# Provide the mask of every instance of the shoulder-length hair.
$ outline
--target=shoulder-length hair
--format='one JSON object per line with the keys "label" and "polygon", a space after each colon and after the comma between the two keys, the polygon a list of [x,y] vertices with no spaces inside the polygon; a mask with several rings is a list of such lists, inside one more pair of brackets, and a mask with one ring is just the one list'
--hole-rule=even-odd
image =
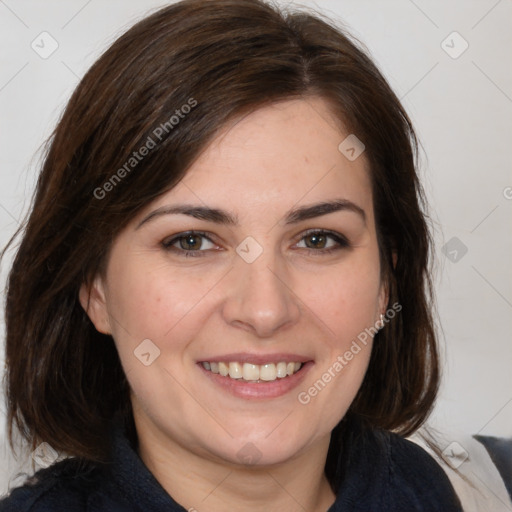
{"label": "shoulder-length hair", "polygon": [[[161,9],[130,28],[98,60],[81,80],[49,141],[29,216],[17,234],[22,237],[9,275],[6,305],[6,383],[10,439],[15,426],[33,448],[45,440],[57,450],[90,461],[104,461],[108,450],[106,433],[113,415],[122,415],[128,424],[132,419],[128,384],[111,337],[97,332],[79,302],[79,287],[103,269],[113,239],[141,208],[177,184],[203,149],[227,121],[275,101],[312,96],[325,98],[342,125],[364,143],[370,170],[382,273],[389,290],[389,304],[400,303],[401,311],[376,337],[366,377],[345,418],[360,418],[368,426],[409,435],[425,421],[436,397],[439,377],[438,352],[432,314],[432,288],[429,271],[430,236],[426,220],[424,196],[417,176],[418,144],[411,122],[395,94],[359,42],[316,14],[282,11],[260,0],[186,0]],[[333,432],[325,470],[331,482],[335,471],[335,452],[340,441],[343,421]],[[140,158],[144,146],[150,149]]]}

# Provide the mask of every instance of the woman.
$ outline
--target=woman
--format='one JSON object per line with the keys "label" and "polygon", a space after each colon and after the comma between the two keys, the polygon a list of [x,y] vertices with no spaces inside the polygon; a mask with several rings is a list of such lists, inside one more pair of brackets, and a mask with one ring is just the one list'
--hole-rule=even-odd
{"label": "woman", "polygon": [[434,403],[440,377],[435,334],[430,309],[429,238],[415,166],[416,138],[408,117],[379,71],[354,41],[319,17],[303,13],[285,14],[258,0],[187,0],[162,9],[128,30],[94,65],[76,89],[53,136],[37,186],[35,198],[9,278],[6,308],[9,419],[37,452],[43,442],[67,457],[34,477],[0,504],[0,511],[271,510],[460,511],[460,505],[443,471],[422,449],[403,438],[422,426]]}

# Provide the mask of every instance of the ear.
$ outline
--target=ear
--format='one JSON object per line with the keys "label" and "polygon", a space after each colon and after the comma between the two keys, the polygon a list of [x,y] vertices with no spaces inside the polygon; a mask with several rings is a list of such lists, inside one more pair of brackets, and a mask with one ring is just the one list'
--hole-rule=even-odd
{"label": "ear", "polygon": [[378,302],[378,322],[382,321],[381,320],[381,315],[386,315],[386,310],[389,300],[389,287],[387,282],[383,281],[380,288]]}
{"label": "ear", "polygon": [[[387,279],[382,283],[381,292],[379,299],[379,312],[385,316],[387,306],[389,301],[389,279],[391,279],[391,275],[388,275]],[[397,259],[398,261],[398,255],[396,250],[392,250],[391,255],[393,271],[396,269]]]}
{"label": "ear", "polygon": [[81,305],[98,331],[104,334],[111,334],[111,330],[107,306],[104,282],[100,276],[96,276],[90,283],[82,283],[79,293],[79,298]]}
{"label": "ear", "polygon": [[[389,279],[392,277],[388,275],[381,283],[379,294],[378,303],[378,318],[375,323],[380,323],[382,316],[386,317],[387,308],[389,301]],[[392,252],[392,261],[393,269],[395,269],[398,257],[397,253],[394,249]]]}
{"label": "ear", "polygon": [[[389,301],[390,291],[390,279],[392,279],[392,271],[390,271],[385,273],[385,277],[381,281],[378,299],[378,317],[377,321],[380,323],[382,318],[382,314],[385,318]],[[397,255],[395,251],[392,254],[393,269],[395,267],[397,259]]]}

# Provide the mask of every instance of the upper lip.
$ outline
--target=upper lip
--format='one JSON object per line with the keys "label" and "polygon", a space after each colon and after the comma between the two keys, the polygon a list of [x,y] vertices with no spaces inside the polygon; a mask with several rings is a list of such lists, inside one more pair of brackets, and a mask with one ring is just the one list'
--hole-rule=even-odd
{"label": "upper lip", "polygon": [[225,354],[220,356],[205,357],[197,362],[237,362],[242,364],[245,363],[260,365],[268,363],[291,362],[299,362],[304,363],[312,360],[310,357],[297,354],[287,353],[261,354],[241,353],[233,353],[229,354]]}

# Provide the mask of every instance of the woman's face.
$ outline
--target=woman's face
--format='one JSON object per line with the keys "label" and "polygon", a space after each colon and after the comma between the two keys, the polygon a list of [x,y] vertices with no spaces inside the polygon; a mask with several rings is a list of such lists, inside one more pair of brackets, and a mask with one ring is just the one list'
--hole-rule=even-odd
{"label": "woman's face", "polygon": [[[368,328],[373,327],[387,304],[386,292],[381,280],[370,180],[364,153],[356,158],[359,146],[350,151],[350,140],[338,148],[349,134],[340,132],[322,98],[285,101],[260,109],[225,128],[193,165],[179,185],[146,207],[121,233],[113,244],[104,278],[97,277],[92,286],[89,314],[99,331],[112,333],[131,389],[136,423],[171,443],[175,443],[201,457],[226,462],[277,463],[291,458],[326,440],[351,404],[363,380],[371,352],[371,336],[359,336]],[[88,291],[84,289],[81,295],[83,305]]]}

